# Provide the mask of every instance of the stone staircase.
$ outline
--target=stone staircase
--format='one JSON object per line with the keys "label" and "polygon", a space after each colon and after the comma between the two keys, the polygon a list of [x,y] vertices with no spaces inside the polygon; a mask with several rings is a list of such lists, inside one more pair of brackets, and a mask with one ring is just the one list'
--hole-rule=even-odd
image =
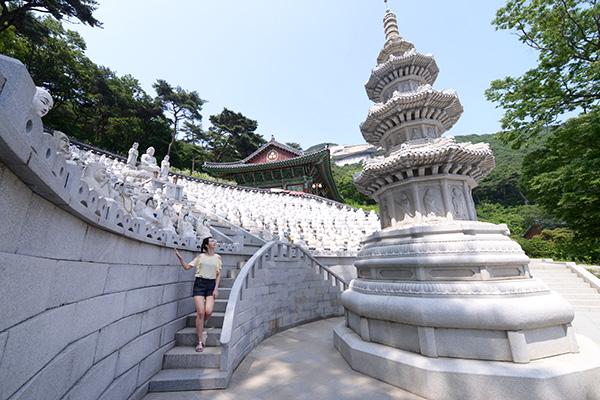
{"label": "stone staircase", "polygon": [[[185,328],[176,333],[175,346],[165,353],[163,360],[163,369],[150,380],[149,387],[149,392],[192,391],[197,390],[224,389],[228,385],[227,372],[220,371],[221,348],[220,343],[221,330],[232,286],[238,273],[246,262],[256,251],[262,247],[262,243],[251,237],[244,237],[244,248],[242,254],[226,254],[217,252],[221,255],[223,261],[222,270],[222,276],[219,287],[219,298],[215,300],[215,306],[211,318],[205,322],[205,330],[203,339],[204,351],[200,353],[195,352],[195,345],[197,341],[197,335],[195,326],[196,312],[186,316]],[[211,227],[226,236],[231,237],[239,234],[228,227],[211,221]]]}
{"label": "stone staircase", "polygon": [[529,266],[531,274],[534,278],[538,278],[545,282],[550,288],[563,296],[571,305],[576,312],[600,312],[600,293],[597,289],[593,287],[564,263],[550,262],[538,259],[532,259]]}

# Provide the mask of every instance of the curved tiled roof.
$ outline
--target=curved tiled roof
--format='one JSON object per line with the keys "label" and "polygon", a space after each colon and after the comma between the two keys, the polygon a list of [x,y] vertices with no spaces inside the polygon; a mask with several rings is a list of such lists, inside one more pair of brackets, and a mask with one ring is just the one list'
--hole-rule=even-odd
{"label": "curved tiled roof", "polygon": [[234,172],[250,171],[294,166],[317,161],[325,158],[329,158],[329,148],[322,148],[308,153],[299,152],[302,154],[297,157],[265,163],[247,163],[248,157],[243,160],[235,162],[223,163],[214,163],[206,162],[203,167],[208,171],[217,170],[221,171]]}
{"label": "curved tiled roof", "polygon": [[[306,154],[311,154],[315,152],[305,153],[302,151],[277,141],[272,136],[271,140],[262,146],[254,152],[242,160],[238,161],[221,163],[216,163],[206,162],[204,165],[210,168],[221,168],[218,166],[236,166],[242,164],[247,164],[251,160],[255,158],[268,148],[273,146],[293,154],[297,156],[302,156]],[[315,151],[321,151],[324,149],[319,149]],[[273,164],[272,162],[269,164]]]}

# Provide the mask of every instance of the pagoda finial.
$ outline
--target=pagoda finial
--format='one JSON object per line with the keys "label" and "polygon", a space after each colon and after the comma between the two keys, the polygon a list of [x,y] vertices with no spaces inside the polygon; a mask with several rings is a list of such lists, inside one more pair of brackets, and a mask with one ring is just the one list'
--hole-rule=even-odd
{"label": "pagoda finial", "polygon": [[394,38],[400,37],[396,18],[395,14],[391,12],[387,6],[387,0],[384,0],[386,5],[386,14],[384,17],[384,27],[386,38],[386,42]]}

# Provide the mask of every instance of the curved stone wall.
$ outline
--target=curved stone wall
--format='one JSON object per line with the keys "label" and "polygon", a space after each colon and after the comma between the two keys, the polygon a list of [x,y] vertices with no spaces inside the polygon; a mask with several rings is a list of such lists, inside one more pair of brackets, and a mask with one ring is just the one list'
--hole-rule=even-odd
{"label": "curved stone wall", "polygon": [[[54,399],[63,398],[138,399],[147,392],[147,381],[161,368],[163,355],[174,343],[175,332],[184,326],[184,316],[194,311],[190,282],[193,276],[180,267],[170,248],[178,239],[155,230],[148,231],[144,219],[132,218],[111,200],[100,197],[82,181],[80,169],[57,154],[53,137],[44,133],[41,119],[30,106],[36,89],[24,66],[15,60],[0,55],[0,303],[0,399]],[[191,259],[191,252],[183,256]]]}
{"label": "curved stone wall", "polygon": [[35,193],[4,165],[0,163],[0,269],[1,273],[0,288],[2,306],[0,310],[0,398],[38,399],[75,398],[126,398],[137,392],[140,399],[147,390],[145,384],[161,368],[163,355],[173,344],[175,332],[184,327],[184,316],[195,310],[190,295],[192,277],[177,265],[171,249],[117,235],[93,226],[61,209]]}

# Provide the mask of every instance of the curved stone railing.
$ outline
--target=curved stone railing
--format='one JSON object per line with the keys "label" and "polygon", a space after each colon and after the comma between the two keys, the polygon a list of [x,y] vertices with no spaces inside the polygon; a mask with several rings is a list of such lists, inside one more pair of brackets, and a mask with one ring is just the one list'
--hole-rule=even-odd
{"label": "curved stone railing", "polygon": [[[81,168],[57,152],[54,138],[43,130],[41,119],[31,106],[37,88],[21,62],[0,55],[0,268],[2,274],[0,288],[0,400],[23,398],[88,398],[92,399],[141,398],[147,391],[149,379],[161,369],[163,356],[174,344],[175,333],[184,327],[186,316],[195,310],[190,294],[193,274],[184,272],[170,247],[178,246],[187,260],[192,257],[199,244],[153,228],[140,218],[134,218],[112,200],[101,196],[81,179]],[[218,250],[229,256],[227,249],[234,246],[231,242]]]}
{"label": "curved stone railing", "polygon": [[220,370],[228,373],[228,379],[239,364],[249,352],[266,338],[278,332],[294,326],[325,318],[343,315],[343,310],[340,299],[341,293],[348,287],[348,283],[328,268],[322,265],[305,249],[288,243],[280,242],[270,242],[257,251],[245,265],[234,282],[228,302],[220,339],[222,347]]}

